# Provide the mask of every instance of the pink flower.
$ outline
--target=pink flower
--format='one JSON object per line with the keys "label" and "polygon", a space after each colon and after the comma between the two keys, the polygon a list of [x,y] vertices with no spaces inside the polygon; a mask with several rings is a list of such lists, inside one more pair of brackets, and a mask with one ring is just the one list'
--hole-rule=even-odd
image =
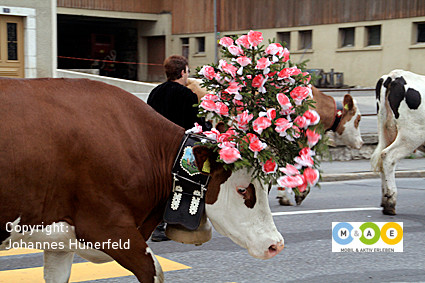
{"label": "pink flower", "polygon": [[233,130],[230,129],[224,133],[219,134],[217,138],[217,141],[222,143],[226,142],[230,142],[231,141],[231,137],[236,135],[236,132]]}
{"label": "pink flower", "polygon": [[262,171],[267,174],[275,173],[277,169],[278,166],[277,165],[272,159],[268,159],[262,166]]}
{"label": "pink flower", "polygon": [[202,101],[200,105],[203,108],[208,111],[215,111],[216,109],[216,105],[214,101],[212,100],[210,100],[206,99]]}
{"label": "pink flower", "polygon": [[284,94],[282,93],[278,93],[277,95],[277,99],[279,103],[281,106],[282,110],[287,110],[292,108],[292,105],[289,98]]}
{"label": "pink flower", "polygon": [[243,56],[241,56],[236,59],[237,63],[238,63],[243,67],[244,67],[252,63],[252,61],[249,57]]}
{"label": "pink flower", "polygon": [[225,47],[228,47],[233,44],[233,39],[232,39],[229,37],[224,37],[220,39],[219,44]]}
{"label": "pink flower", "polygon": [[233,77],[237,76],[236,75],[237,67],[233,66],[233,65],[226,62],[225,60],[221,59],[219,62],[219,68],[223,70],[225,72],[229,74]]}
{"label": "pink flower", "polygon": [[283,50],[283,54],[280,56],[282,56],[282,60],[283,62],[287,62],[289,59],[290,53],[287,48],[284,48]]}
{"label": "pink flower", "polygon": [[285,68],[281,70],[278,74],[278,78],[281,79],[288,78],[296,75],[301,74],[301,70],[294,66],[294,67],[289,68]]}
{"label": "pink flower", "polygon": [[219,100],[219,97],[213,94],[206,94],[205,96],[200,99],[203,100],[210,100],[215,101]]}
{"label": "pink flower", "polygon": [[234,56],[238,56],[243,54],[244,53],[243,51],[240,47],[233,45],[232,45],[228,47],[228,51]]}
{"label": "pink flower", "polygon": [[[278,72],[276,71],[272,72],[267,74],[268,77],[272,77]],[[275,85],[277,84],[272,83],[274,84],[271,84],[277,87],[275,88],[280,88],[277,86]]]}
{"label": "pink flower", "polygon": [[227,164],[233,163],[239,159],[241,159],[241,156],[239,150],[233,147],[225,147],[221,149],[220,149],[219,153],[220,159],[224,161]]}
{"label": "pink flower", "polygon": [[286,136],[286,130],[292,127],[294,125],[288,121],[288,120],[284,118],[280,118],[275,121],[276,129],[275,127],[276,132],[280,133],[280,136]]}
{"label": "pink flower", "polygon": [[295,124],[300,128],[306,128],[308,127],[307,120],[304,116],[297,116],[294,121]]}
{"label": "pink flower", "polygon": [[267,80],[268,79],[264,78],[261,74],[254,77],[254,79],[252,81],[252,86],[255,87],[259,88],[259,92],[264,93],[266,92],[264,85]]}
{"label": "pink flower", "polygon": [[320,117],[318,113],[314,110],[308,110],[302,115],[307,119],[307,123],[310,125],[315,125],[319,123],[320,119]]}
{"label": "pink flower", "polygon": [[276,110],[273,108],[269,108],[267,111],[267,117],[271,120],[275,119],[276,117]]}
{"label": "pink flower", "polygon": [[257,45],[263,41],[262,33],[261,32],[253,31],[251,30],[248,34],[248,40],[250,44],[252,47],[256,47]]}
{"label": "pink flower", "polygon": [[238,83],[234,81],[232,81],[231,83],[230,81],[228,88],[226,90],[227,93],[232,94],[239,94],[239,92],[242,88],[243,86]]}
{"label": "pink flower", "polygon": [[238,69],[237,74],[240,76],[242,76],[243,72],[243,68],[248,65],[252,63],[251,59],[245,56],[239,56],[235,61],[242,66]]}
{"label": "pink flower", "polygon": [[294,99],[296,105],[301,105],[302,101],[308,97],[311,96],[311,89],[307,87],[297,86],[299,87],[295,87],[290,93],[291,97]]}
{"label": "pink flower", "polygon": [[220,133],[217,129],[213,128],[212,127],[211,131],[207,131],[203,132],[204,135],[209,138],[214,140],[218,140],[217,139],[220,134]]}
{"label": "pink flower", "polygon": [[281,44],[277,43],[272,43],[266,48],[265,53],[269,55],[275,55],[280,56],[283,52],[283,48]]}
{"label": "pink flower", "polygon": [[242,113],[237,115],[238,116],[234,119],[238,122],[237,123],[236,127],[241,130],[246,131],[248,128],[248,122],[252,120],[254,116],[253,114],[249,114],[248,110],[246,110]]}
{"label": "pink flower", "polygon": [[280,168],[279,170],[282,172],[286,175],[291,176],[295,175],[300,174],[300,173],[296,167],[290,164],[287,164],[285,168]]}
{"label": "pink flower", "polygon": [[228,116],[229,114],[229,110],[225,103],[219,101],[219,102],[215,102],[216,108],[215,112],[220,115],[224,116]]}
{"label": "pink flower", "polygon": [[272,62],[274,63],[279,61],[278,57],[281,57],[283,53],[283,49],[284,50],[281,44],[277,43],[272,43],[265,49],[266,54],[274,56],[272,58]]}
{"label": "pink flower", "polygon": [[244,110],[245,108],[245,104],[240,100],[233,99],[233,103],[235,104],[236,108],[237,111],[239,112]]}
{"label": "pink flower", "polygon": [[294,188],[303,185],[304,181],[302,176],[300,175],[296,175],[292,176],[285,176],[278,178],[278,180],[277,181],[280,186],[287,188]]}
{"label": "pink flower", "polygon": [[312,186],[316,185],[319,179],[319,171],[316,169],[310,168],[306,168],[303,173],[304,178],[306,182],[307,183]]}
{"label": "pink flower", "polygon": [[252,86],[255,87],[259,88],[260,87],[264,85],[265,79],[260,73],[259,75],[255,76],[252,82]]}
{"label": "pink flower", "polygon": [[314,163],[314,162],[310,154],[302,154],[300,151],[300,156],[295,157],[294,159],[297,164],[304,167],[313,167]]}
{"label": "pink flower", "polygon": [[307,187],[308,184],[307,183],[305,179],[304,175],[301,175],[301,176],[303,180],[303,184],[297,187],[298,189],[301,193],[305,191]]}
{"label": "pink flower", "polygon": [[220,84],[223,84],[224,82],[223,77],[219,74],[221,73],[216,73],[215,78]]}
{"label": "pink flower", "polygon": [[308,147],[304,147],[306,148],[301,149],[299,153],[301,155],[307,155],[314,156],[315,154],[315,152]]}
{"label": "pink flower", "polygon": [[257,153],[266,148],[267,146],[267,144],[262,142],[258,139],[256,139],[249,143],[249,149],[254,152]]}
{"label": "pink flower", "polygon": [[243,141],[244,141],[249,144],[255,142],[257,140],[259,140],[259,137],[252,133],[248,133],[243,137]]}
{"label": "pink flower", "polygon": [[304,75],[304,83],[307,84],[309,83],[311,79],[311,75],[307,72],[303,72],[302,74]]}
{"label": "pink flower", "polygon": [[195,122],[194,125],[194,127],[190,129],[189,128],[186,132],[186,134],[191,133],[198,134],[202,133],[203,129],[202,130],[202,126]]}
{"label": "pink flower", "polygon": [[237,134],[233,127],[231,127],[224,133],[227,135],[234,136],[238,135]]}
{"label": "pink flower", "polygon": [[199,70],[199,74],[204,76],[205,77],[209,80],[211,80],[215,78],[216,74],[214,68],[212,66],[204,65],[200,71]]}
{"label": "pink flower", "polygon": [[309,147],[312,147],[317,144],[321,137],[322,136],[318,133],[309,129],[307,129],[306,132],[306,134],[308,142]]}
{"label": "pink flower", "polygon": [[294,137],[292,138],[299,138],[301,136],[301,132],[299,128],[297,126],[293,125],[292,128],[293,132],[292,136]]}
{"label": "pink flower", "polygon": [[207,94],[200,99],[202,100],[208,100],[217,101],[221,99],[216,95],[212,94],[211,94]]}
{"label": "pink flower", "polygon": [[250,44],[248,40],[248,36],[247,35],[243,35],[236,40],[236,44],[240,45],[238,46],[244,46],[242,47],[249,48],[250,46]]}
{"label": "pink flower", "polygon": [[255,68],[255,69],[259,69],[261,70],[265,69],[271,65],[271,62],[265,57],[260,58],[262,59],[257,60],[257,64]]}
{"label": "pink flower", "polygon": [[295,109],[291,107],[292,108],[286,109],[288,110],[283,110],[280,112],[279,113],[283,115],[288,115],[293,114],[295,113]]}
{"label": "pink flower", "polygon": [[260,117],[253,121],[253,127],[254,131],[261,135],[262,131],[267,128],[271,125],[271,120],[268,118],[264,117]]}

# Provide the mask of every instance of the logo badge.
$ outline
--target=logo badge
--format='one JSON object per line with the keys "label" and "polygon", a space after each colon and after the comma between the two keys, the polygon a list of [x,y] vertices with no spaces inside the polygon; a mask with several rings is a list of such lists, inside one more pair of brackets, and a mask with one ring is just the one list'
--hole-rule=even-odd
{"label": "logo badge", "polygon": [[332,222],[332,252],[403,252],[403,222]]}

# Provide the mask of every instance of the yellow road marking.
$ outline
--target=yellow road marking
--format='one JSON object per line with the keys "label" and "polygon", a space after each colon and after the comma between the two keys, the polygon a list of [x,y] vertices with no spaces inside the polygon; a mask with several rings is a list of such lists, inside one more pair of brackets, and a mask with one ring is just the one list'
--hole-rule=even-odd
{"label": "yellow road marking", "polygon": [[[101,264],[96,264],[88,262],[73,264],[71,273],[70,282],[77,282],[101,279],[113,278],[133,275],[131,272],[124,268],[114,261],[112,262]],[[43,267],[37,267],[35,268],[16,269],[10,270],[0,271],[0,282],[19,282],[23,283],[38,282],[44,282],[43,277]],[[156,256],[164,272],[177,270],[190,269],[191,267],[175,262],[159,256]],[[42,252],[39,250],[34,250],[16,249],[3,252],[0,252],[0,256],[5,256],[5,252],[9,255],[15,255]]]}

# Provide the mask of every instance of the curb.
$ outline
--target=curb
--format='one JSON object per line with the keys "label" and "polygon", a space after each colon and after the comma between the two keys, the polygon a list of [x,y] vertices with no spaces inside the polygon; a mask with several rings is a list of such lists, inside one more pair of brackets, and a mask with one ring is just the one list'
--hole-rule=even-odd
{"label": "curb", "polygon": [[[380,174],[379,173],[369,172],[352,172],[352,173],[330,174],[322,174],[321,181],[322,182],[330,182],[339,181],[356,180],[369,179],[380,178]],[[404,171],[396,171],[395,176],[397,178],[416,178],[425,177],[425,170],[412,170],[406,171],[408,170]]]}

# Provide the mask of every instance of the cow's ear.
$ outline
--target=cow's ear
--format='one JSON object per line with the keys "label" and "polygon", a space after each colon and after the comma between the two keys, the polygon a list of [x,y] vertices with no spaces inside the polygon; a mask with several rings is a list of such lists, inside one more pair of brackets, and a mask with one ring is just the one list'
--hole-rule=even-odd
{"label": "cow's ear", "polygon": [[211,172],[211,163],[216,161],[213,158],[214,153],[212,149],[206,146],[202,145],[197,145],[193,147],[193,152],[195,159],[196,166],[197,166],[199,171],[204,174],[210,174]]}
{"label": "cow's ear", "polygon": [[352,96],[348,94],[347,94],[344,96],[343,103],[344,106],[343,107],[344,111],[349,111],[353,109],[354,108],[354,104]]}

